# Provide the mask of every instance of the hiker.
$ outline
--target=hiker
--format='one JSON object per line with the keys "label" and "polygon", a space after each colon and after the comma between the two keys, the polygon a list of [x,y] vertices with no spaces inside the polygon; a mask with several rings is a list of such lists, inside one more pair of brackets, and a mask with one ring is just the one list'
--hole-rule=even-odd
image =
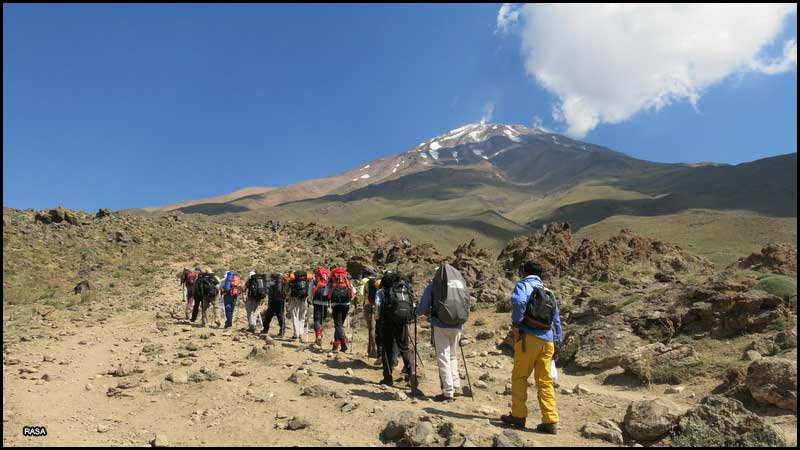
{"label": "hiker", "polygon": [[414,311],[413,302],[413,295],[409,281],[392,272],[386,272],[381,280],[381,289],[376,292],[376,303],[380,320],[380,332],[383,349],[382,357],[383,371],[383,378],[380,383],[389,386],[393,386],[392,370],[397,361],[398,350],[404,362],[403,373],[411,381],[412,362],[409,353],[409,341],[408,324],[413,318]]}
{"label": "hiker", "polygon": [[304,325],[307,320],[308,307],[307,303],[311,293],[311,284],[312,276],[309,272],[296,270],[290,273],[288,283],[289,299],[288,303],[293,327],[293,340],[297,340],[301,342],[305,342],[305,332]]}
{"label": "hiker", "polygon": [[[182,280],[184,295],[184,299],[186,303],[185,310],[185,318],[187,321],[190,317],[190,311],[193,310],[194,300],[193,283],[197,278],[200,271],[199,267],[196,267],[194,271],[187,269]],[[193,317],[192,322],[196,319],[197,312],[195,310],[192,317]]]}
{"label": "hiker", "polygon": [[218,287],[221,296],[222,295],[225,314],[225,324],[224,328],[230,328],[232,325],[233,314],[238,298],[241,293],[241,285],[240,276],[232,270],[228,270],[225,274]]}
{"label": "hiker", "polygon": [[284,337],[285,331],[285,316],[286,296],[284,288],[286,281],[282,274],[278,273],[274,273],[270,275],[268,290],[268,306],[266,310],[262,315],[263,333],[268,334],[269,327],[273,318],[277,316],[279,327],[279,337]]}
{"label": "hiker", "polygon": [[559,420],[556,405],[555,392],[551,375],[551,362],[558,357],[558,350],[563,337],[558,306],[554,294],[545,288],[541,278],[544,273],[542,266],[534,261],[526,261],[522,267],[524,277],[516,286],[512,295],[512,319],[514,339],[514,364],[512,374],[512,403],[511,414],[500,416],[503,422],[518,428],[524,428],[528,412],[526,404],[527,399],[528,379],[533,371],[536,384],[542,421],[535,429],[540,432],[550,434],[557,434],[557,424]]}
{"label": "hiker", "polygon": [[254,270],[248,274],[248,278],[243,289],[246,294],[246,308],[248,323],[248,330],[254,334],[258,318],[257,310],[263,301],[267,296],[269,292],[269,277],[265,274],[257,274]]}
{"label": "hiker", "polygon": [[442,393],[436,396],[435,400],[450,402],[454,401],[456,395],[462,395],[458,370],[458,356],[457,351],[463,328],[463,324],[467,322],[469,311],[469,296],[465,281],[459,271],[449,264],[443,263],[437,270],[432,281],[424,289],[420,302],[416,310],[417,315],[430,315],[432,334],[437,362]]}
{"label": "hiker", "polygon": [[201,325],[205,328],[207,321],[207,311],[210,306],[212,308],[215,324],[218,328],[221,324],[217,316],[216,299],[219,292],[218,286],[220,281],[213,272],[203,272],[201,270],[193,284],[195,307],[193,311],[192,322],[196,321],[197,309],[198,305],[202,305],[202,312]]}
{"label": "hiker", "polygon": [[188,268],[184,268],[178,275],[178,277],[180,281],[182,296],[182,301],[185,302],[187,301],[187,294],[186,279],[187,275],[191,272]]}
{"label": "hiker", "polygon": [[376,311],[375,302],[376,294],[380,286],[380,279],[377,278],[373,272],[361,280],[358,298],[360,304],[364,305],[364,315],[368,333],[368,345],[367,347],[368,357],[373,358],[379,357],[378,352],[378,346],[376,340]]}
{"label": "hiker", "polygon": [[315,336],[315,343],[318,347],[322,347],[323,331],[323,322],[327,315],[327,310],[330,303],[328,296],[328,286],[330,279],[330,271],[324,267],[320,267],[315,271],[315,275],[312,281],[311,295],[313,311],[313,320]]}
{"label": "hiker", "polygon": [[329,286],[327,291],[329,299],[331,303],[335,329],[334,334],[334,340],[332,343],[332,352],[337,353],[341,347],[341,352],[347,352],[348,348],[348,341],[344,327],[344,323],[350,308],[350,304],[354,297],[355,292],[346,269],[342,267],[334,267],[331,271]]}

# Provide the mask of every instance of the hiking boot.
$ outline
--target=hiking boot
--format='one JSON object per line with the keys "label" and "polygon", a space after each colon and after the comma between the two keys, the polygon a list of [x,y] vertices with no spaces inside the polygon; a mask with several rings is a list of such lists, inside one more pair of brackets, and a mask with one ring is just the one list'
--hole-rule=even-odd
{"label": "hiking boot", "polygon": [[347,352],[348,348],[347,344],[348,342],[348,340],[346,338],[342,340],[341,345],[341,351],[343,352]]}
{"label": "hiking boot", "polygon": [[440,393],[436,395],[433,399],[434,401],[441,402],[450,403],[455,401],[455,398],[450,396],[445,395]]}
{"label": "hiking boot", "polygon": [[339,353],[340,341],[337,340],[333,342],[332,351],[334,353]]}
{"label": "hiking boot", "polygon": [[382,379],[380,382],[381,385],[392,386],[394,385],[393,380],[389,379]]}
{"label": "hiking boot", "polygon": [[557,435],[557,423],[541,423],[536,427],[536,431],[540,433],[548,434]]}
{"label": "hiking boot", "polygon": [[509,414],[510,415],[502,415],[501,420],[502,422],[515,428],[521,429],[525,429],[526,418],[518,418],[513,416]]}
{"label": "hiking boot", "polygon": [[317,335],[315,340],[315,344],[319,347],[322,347],[322,335]]}
{"label": "hiking boot", "polygon": [[221,321],[217,320],[215,320],[215,324],[218,329],[222,324]]}

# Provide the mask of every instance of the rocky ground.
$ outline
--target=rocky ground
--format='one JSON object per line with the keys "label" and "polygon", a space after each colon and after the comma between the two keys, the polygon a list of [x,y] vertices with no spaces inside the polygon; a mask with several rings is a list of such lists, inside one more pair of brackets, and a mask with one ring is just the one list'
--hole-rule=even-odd
{"label": "rocky ground", "polygon": [[[5,209],[4,218],[3,445],[429,445],[433,446],[796,445],[796,246],[777,243],[721,272],[679,248],[624,231],[607,242],[574,242],[568,226],[554,223],[531,237],[515,239],[498,257],[467,242],[451,256],[439,255],[433,248],[376,231],[361,233],[310,224],[291,224],[275,235],[262,224],[241,223],[229,218],[210,220],[181,216],[128,216],[101,210],[96,216],[65,210],[40,213]],[[381,367],[366,357],[366,331],[357,315],[349,326],[355,344],[352,353],[333,355],[323,349],[245,332],[244,309],[238,309],[234,329],[202,328],[184,321],[177,274],[181,268],[198,264],[219,271],[225,269],[271,271],[340,263],[356,274],[364,266],[414,273],[418,293],[438,262],[445,258],[461,269],[472,288],[475,307],[467,326],[464,349],[475,396],[444,405],[424,397],[412,398],[405,382],[391,388],[380,387]],[[567,336],[559,368],[557,399],[562,422],[558,437],[534,433],[539,414],[534,387],[530,388],[528,430],[509,431],[497,419],[509,410],[511,358],[508,343],[508,296],[519,263],[530,256],[546,262],[553,276],[547,281],[558,293]],[[433,396],[439,392],[427,321],[420,320],[418,333],[423,393]],[[47,426],[47,437],[23,437],[23,426]]]}

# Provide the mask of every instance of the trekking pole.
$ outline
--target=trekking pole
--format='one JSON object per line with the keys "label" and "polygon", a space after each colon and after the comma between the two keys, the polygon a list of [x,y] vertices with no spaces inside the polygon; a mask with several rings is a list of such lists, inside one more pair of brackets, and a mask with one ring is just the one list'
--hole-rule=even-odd
{"label": "trekking pole", "polygon": [[418,386],[419,384],[417,374],[417,359],[421,362],[421,358],[418,353],[417,348],[417,316],[415,310],[414,315],[414,351],[415,355],[414,366],[414,382],[415,386],[413,387],[415,391],[418,390]]}
{"label": "trekking pole", "polygon": [[468,383],[470,390],[470,396],[473,400],[474,402],[474,391],[472,387],[468,371],[467,363],[465,357],[463,349],[463,347],[460,337],[459,340],[459,346],[461,350],[462,358],[464,365],[465,372]]}

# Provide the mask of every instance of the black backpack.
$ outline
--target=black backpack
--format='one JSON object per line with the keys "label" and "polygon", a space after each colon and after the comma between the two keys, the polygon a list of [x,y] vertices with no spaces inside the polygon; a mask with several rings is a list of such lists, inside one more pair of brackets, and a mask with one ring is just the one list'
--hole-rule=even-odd
{"label": "black backpack", "polygon": [[547,330],[551,329],[554,319],[557,302],[553,292],[547,289],[534,287],[528,299],[525,310],[524,319],[525,324],[534,328]]}
{"label": "black backpack", "polygon": [[413,296],[410,285],[407,281],[401,278],[394,282],[390,288],[384,292],[384,298],[381,307],[381,314],[390,319],[397,322],[406,323],[413,319],[415,314]]}
{"label": "black backpack", "polygon": [[255,274],[250,278],[249,283],[248,294],[248,298],[259,300],[263,300],[267,295],[269,291],[269,282],[266,274]]}
{"label": "black backpack", "polygon": [[434,277],[432,285],[432,315],[445,325],[461,325],[467,322],[470,309],[470,299],[465,280],[459,271],[447,263],[443,263],[437,270]]}
{"label": "black backpack", "polygon": [[218,288],[216,278],[213,273],[200,273],[193,286],[195,299],[201,300],[212,300],[218,295]]}
{"label": "black backpack", "polygon": [[290,290],[293,298],[305,298],[308,294],[309,281],[308,280],[308,273],[304,271],[303,272],[295,271],[294,274],[294,280],[290,282]]}
{"label": "black backpack", "polygon": [[284,300],[283,283],[283,277],[278,273],[274,273],[270,276],[269,289],[269,294],[270,300]]}

